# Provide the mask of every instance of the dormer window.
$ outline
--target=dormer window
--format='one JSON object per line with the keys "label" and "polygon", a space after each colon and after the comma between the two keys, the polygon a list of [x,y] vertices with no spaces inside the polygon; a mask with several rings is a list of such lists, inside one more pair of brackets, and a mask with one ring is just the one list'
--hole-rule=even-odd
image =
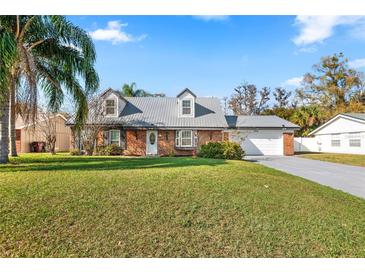
{"label": "dormer window", "polygon": [[117,111],[117,107],[116,100],[111,99],[107,99],[109,100],[106,100],[106,115],[111,116],[115,116]]}
{"label": "dormer window", "polygon": [[192,100],[182,100],[182,114],[185,115],[191,115],[192,113]]}
{"label": "dormer window", "polygon": [[185,117],[190,118],[195,117],[195,107],[196,95],[193,93],[188,89],[185,89],[177,95],[178,107],[178,116],[181,117]]}

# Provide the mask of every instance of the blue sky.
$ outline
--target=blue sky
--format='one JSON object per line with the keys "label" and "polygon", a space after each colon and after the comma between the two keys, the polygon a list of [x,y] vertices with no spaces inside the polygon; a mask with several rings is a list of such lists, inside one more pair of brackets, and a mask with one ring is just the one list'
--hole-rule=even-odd
{"label": "blue sky", "polygon": [[211,17],[175,16],[68,16],[71,21],[88,31],[94,39],[97,52],[97,63],[96,67],[101,79],[101,90],[111,87],[118,89],[125,83],[136,82],[137,86],[151,92],[163,92],[169,96],[174,96],[185,87],[191,88],[198,96],[213,96],[220,97],[229,96],[237,85],[246,81],[255,84],[259,87],[267,86],[272,87],[283,86],[293,90],[303,74],[311,70],[313,64],[317,63],[321,56],[342,52],[350,59],[351,65],[362,71],[365,67],[365,18],[358,16],[354,17],[334,16],[321,17],[301,16],[225,16]]}

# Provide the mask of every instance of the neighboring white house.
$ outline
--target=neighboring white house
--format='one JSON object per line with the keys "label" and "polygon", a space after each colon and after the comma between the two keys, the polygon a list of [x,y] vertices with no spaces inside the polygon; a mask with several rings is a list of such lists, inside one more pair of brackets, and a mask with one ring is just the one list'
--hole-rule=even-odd
{"label": "neighboring white house", "polygon": [[[307,143],[311,147],[308,147],[307,151],[327,152],[336,153],[365,154],[365,113],[345,113],[337,115],[308,135],[315,138],[307,138],[300,144],[296,143],[301,141],[297,137],[295,147],[303,146]],[[302,147],[301,151],[305,151],[306,149]]]}

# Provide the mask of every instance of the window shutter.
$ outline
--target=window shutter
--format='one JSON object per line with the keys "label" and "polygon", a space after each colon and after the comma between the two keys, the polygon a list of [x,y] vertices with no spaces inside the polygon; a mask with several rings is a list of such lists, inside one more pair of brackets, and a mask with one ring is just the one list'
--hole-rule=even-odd
{"label": "window shutter", "polygon": [[120,132],[120,144],[121,148],[125,149],[126,147],[125,143],[126,144],[125,140],[126,136],[126,133],[124,129],[123,128]]}
{"label": "window shutter", "polygon": [[193,131],[193,146],[196,147],[197,147],[198,143],[198,132],[197,131]]}
{"label": "window shutter", "polygon": [[175,146],[178,147],[180,146],[180,141],[179,143],[180,139],[180,131],[176,130],[175,133]]}
{"label": "window shutter", "polygon": [[107,130],[103,130],[103,143],[105,144],[109,144],[109,131]]}

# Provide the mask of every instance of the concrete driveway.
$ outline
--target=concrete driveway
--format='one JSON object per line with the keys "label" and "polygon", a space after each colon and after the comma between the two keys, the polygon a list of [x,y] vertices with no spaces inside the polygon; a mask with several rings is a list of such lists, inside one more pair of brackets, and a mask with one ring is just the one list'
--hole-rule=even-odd
{"label": "concrete driveway", "polygon": [[365,198],[365,168],[327,162],[302,158],[295,156],[288,157],[282,156],[247,156],[245,159],[254,161],[266,166],[273,168],[298,176],[305,178],[323,185],[329,186],[333,188],[338,189],[362,198]]}

